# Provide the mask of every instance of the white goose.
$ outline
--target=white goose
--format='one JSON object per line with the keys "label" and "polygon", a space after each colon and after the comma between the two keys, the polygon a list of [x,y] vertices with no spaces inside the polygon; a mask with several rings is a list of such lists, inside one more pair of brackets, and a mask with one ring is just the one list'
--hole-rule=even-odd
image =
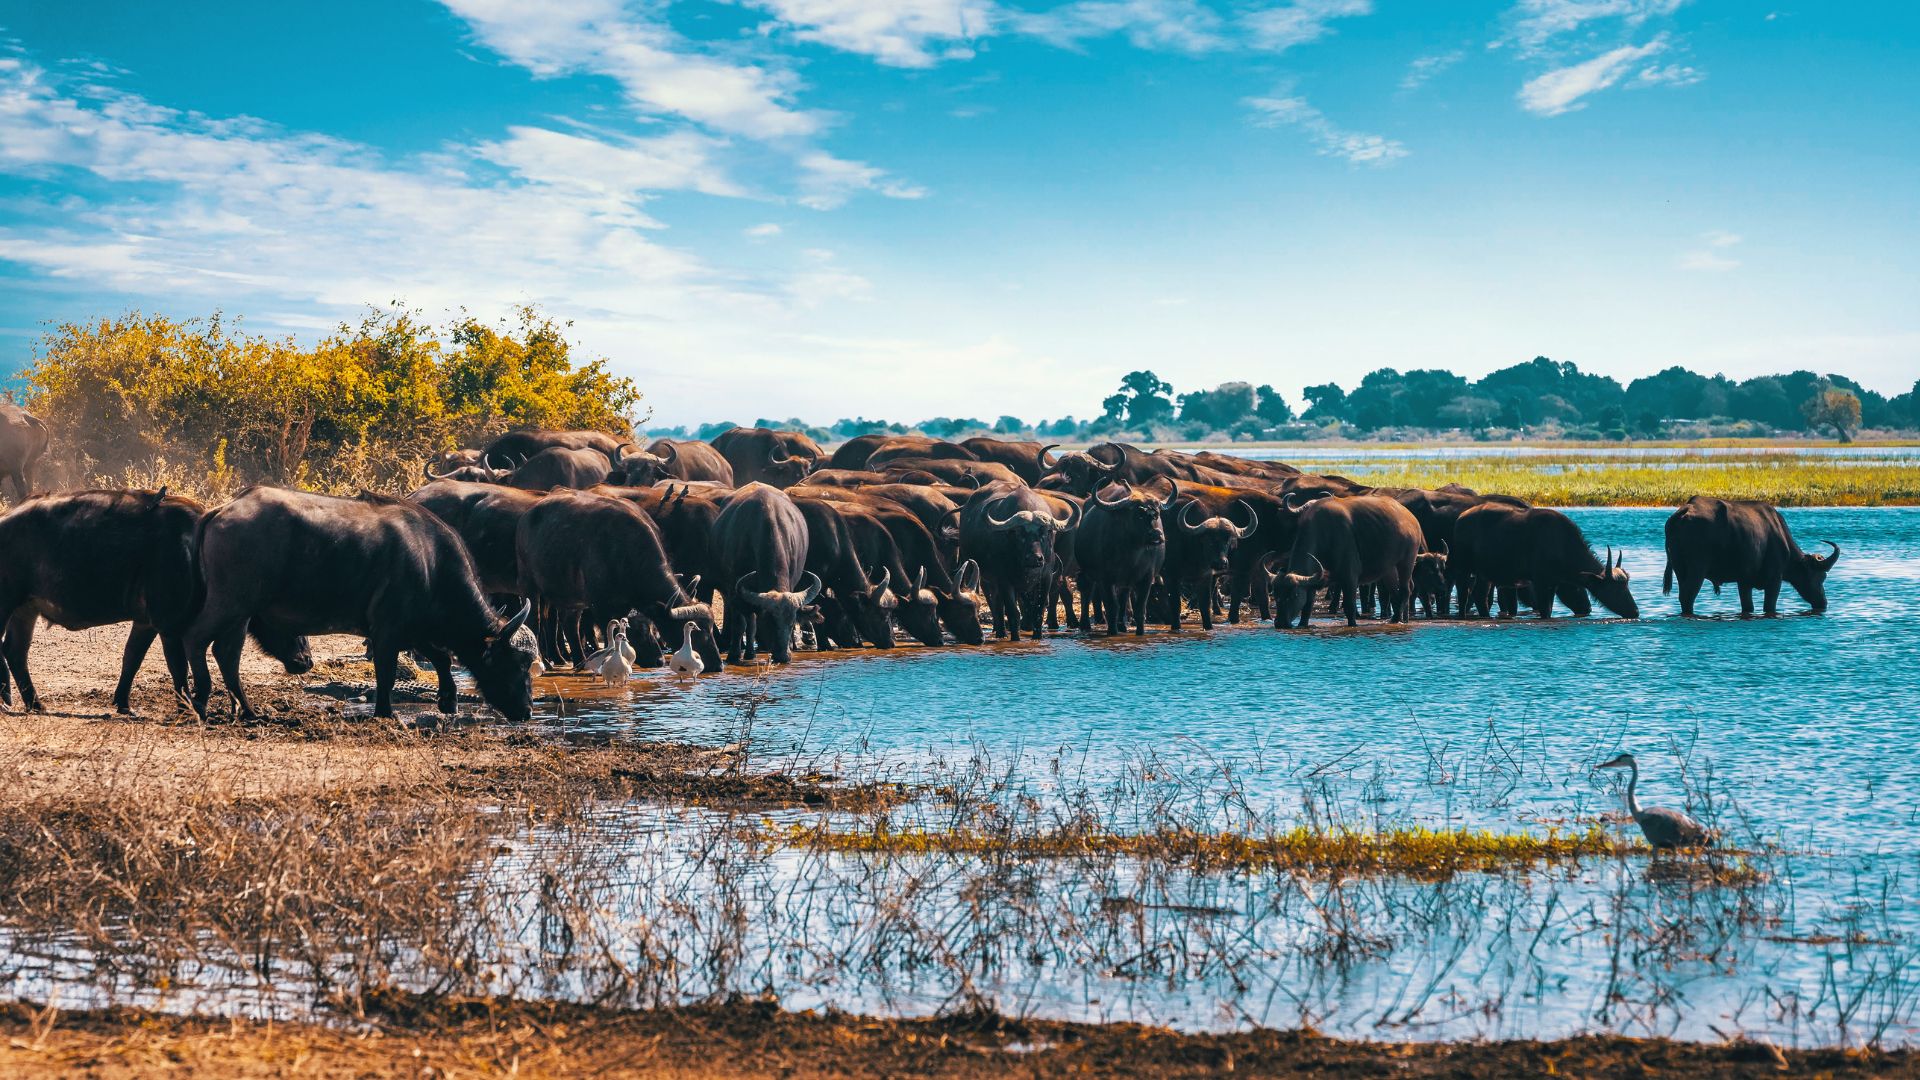
{"label": "white goose", "polygon": [[704,662],[693,647],[692,636],[694,627],[692,622],[683,623],[683,641],[680,647],[667,658],[667,666],[676,675],[691,677],[700,675],[704,670]]}
{"label": "white goose", "polygon": [[626,632],[623,628],[618,630],[600,662],[597,669],[601,682],[608,687],[623,687],[634,670],[631,659],[634,654],[627,641]]}
{"label": "white goose", "polygon": [[598,673],[606,659],[616,651],[616,641],[619,653],[628,665],[630,669],[637,655],[626,636],[629,626],[627,618],[611,619],[606,628],[606,634],[609,644],[601,649],[589,655],[581,664],[582,669]]}

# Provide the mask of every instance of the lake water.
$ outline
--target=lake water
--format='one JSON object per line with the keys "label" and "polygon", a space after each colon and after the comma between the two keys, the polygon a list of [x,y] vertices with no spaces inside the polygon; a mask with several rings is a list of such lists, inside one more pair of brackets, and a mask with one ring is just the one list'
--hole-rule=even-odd
{"label": "lake water", "polygon": [[1486,443],[1470,445],[1395,447],[1364,444],[1342,445],[1292,445],[1238,448],[1225,444],[1197,444],[1169,447],[1193,452],[1213,450],[1251,459],[1288,461],[1443,460],[1465,458],[1507,457],[1521,459],[1539,457],[1576,458],[1646,462],[1696,457],[1717,458],[1761,457],[1800,458],[1843,464],[1860,460],[1891,463],[1920,462],[1920,446],[1827,445],[1715,446],[1633,446],[1593,448]]}
{"label": "lake water", "polygon": [[[1740,1029],[1796,1041],[1854,1040],[1870,1014],[1883,1041],[1920,1039],[1920,748],[1920,509],[1803,509],[1784,512],[1804,546],[1830,538],[1845,551],[1829,583],[1830,612],[1816,618],[1789,592],[1780,618],[1739,619],[1735,594],[1702,594],[1703,619],[1683,620],[1660,586],[1663,509],[1574,510],[1594,547],[1623,546],[1644,617],[1536,620],[1274,630],[1270,625],[1106,641],[1067,635],[1020,645],[837,653],[768,673],[640,683],[625,702],[570,702],[561,730],[723,742],[750,736],[758,761],[827,761],[843,772],[945,782],[992,777],[993,796],[1043,819],[1094,803],[1120,828],[1173,819],[1201,828],[1308,821],[1352,825],[1473,825],[1505,831],[1578,827],[1620,807],[1618,777],[1589,768],[1623,747],[1641,759],[1643,802],[1683,807],[1725,830],[1728,844],[1759,853],[1765,884],[1738,887],[1664,878],[1645,860],[1451,883],[1349,883],[1367,896],[1351,906],[1380,952],[1326,967],[1321,908],[1279,911],[1274,897],[1317,887],[1257,873],[1158,883],[1173,907],[1230,911],[1208,931],[1246,942],[1247,974],[1126,977],[1083,958],[983,979],[997,1004],[1059,1015],[1160,1021],[1196,1027],[1313,1020],[1329,1032],[1402,1037],[1557,1034],[1598,1028],[1705,1038]],[[775,978],[793,1000],[914,1011],[949,1001],[950,985],[876,999],[844,972],[832,994]],[[878,886],[862,860],[810,858],[809,896],[823,874],[862,895]],[[801,886],[793,866],[773,860],[762,904]],[[1063,897],[1091,886],[1062,878],[1047,886]],[[1473,917],[1422,915],[1461,901]],[[1185,943],[1193,926],[1155,924]],[[939,807],[905,811],[937,824]]]}

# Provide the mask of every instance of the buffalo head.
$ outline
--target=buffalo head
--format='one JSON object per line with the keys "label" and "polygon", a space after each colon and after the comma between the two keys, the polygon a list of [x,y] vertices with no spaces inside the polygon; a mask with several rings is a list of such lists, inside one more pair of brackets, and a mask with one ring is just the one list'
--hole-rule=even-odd
{"label": "buffalo head", "polygon": [[1827,608],[1827,599],[1824,590],[1824,580],[1840,557],[1840,547],[1831,541],[1824,541],[1832,550],[1827,557],[1804,552],[1786,568],[1786,580],[1809,603],[1814,614],[1822,612]]}
{"label": "buffalo head", "polygon": [[999,516],[995,516],[993,504],[983,508],[983,521],[989,530],[1005,537],[1017,547],[1022,568],[1029,576],[1042,573],[1052,558],[1054,534],[1069,527],[1075,517],[1070,510],[1066,519],[1058,516],[1050,509],[1017,509]]}
{"label": "buffalo head", "polygon": [[1097,506],[1108,513],[1116,515],[1135,541],[1150,547],[1165,545],[1163,517],[1178,497],[1178,482],[1169,480],[1169,494],[1163,500],[1135,488],[1130,481],[1121,481],[1122,495],[1110,499],[1103,491],[1095,493],[1092,497]]}
{"label": "buffalo head", "polygon": [[1256,510],[1244,500],[1235,500],[1233,506],[1242,508],[1248,516],[1249,524],[1244,528],[1236,525],[1226,516],[1215,516],[1196,521],[1194,511],[1201,506],[1197,499],[1184,504],[1177,518],[1177,522],[1184,536],[1204,553],[1208,570],[1215,573],[1228,572],[1231,552],[1238,543],[1253,535],[1259,526],[1259,518]]}
{"label": "buffalo head", "polygon": [[1269,580],[1269,588],[1276,610],[1275,627],[1284,627],[1298,619],[1301,626],[1306,626],[1315,593],[1330,582],[1330,574],[1317,557],[1309,552],[1307,557],[1311,565],[1312,573],[1302,573],[1290,566],[1287,572],[1272,575]]}
{"label": "buffalo head", "polygon": [[523,601],[521,607],[486,638],[477,652],[459,657],[462,664],[468,668],[483,699],[512,722],[524,722],[530,719],[532,711],[532,666],[538,659],[538,644],[532,631],[525,626],[531,611],[531,601]]}
{"label": "buffalo head", "polygon": [[1115,478],[1120,466],[1106,463],[1084,452],[1074,451],[1056,455],[1050,463],[1046,459],[1047,455],[1044,449],[1039,460],[1042,469],[1039,487],[1062,491],[1085,497]]}
{"label": "buffalo head", "polygon": [[985,601],[982,588],[980,567],[976,561],[969,559],[962,564],[954,576],[954,592],[950,595],[933,590],[940,621],[960,644],[981,645],[985,639],[979,612]]}
{"label": "buffalo head", "polygon": [[1624,556],[1624,550],[1617,557],[1610,545],[1601,572],[1582,572],[1581,583],[1591,598],[1621,617],[1632,619],[1638,617],[1638,608],[1629,586],[1630,576],[1621,566]]}

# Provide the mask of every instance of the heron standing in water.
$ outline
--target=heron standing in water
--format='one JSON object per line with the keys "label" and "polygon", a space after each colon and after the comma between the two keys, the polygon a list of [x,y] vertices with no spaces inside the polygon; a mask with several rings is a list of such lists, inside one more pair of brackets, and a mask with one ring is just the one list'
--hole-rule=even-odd
{"label": "heron standing in water", "polygon": [[1653,848],[1659,850],[1687,847],[1709,846],[1715,835],[1694,818],[1678,810],[1655,807],[1642,808],[1636,797],[1636,787],[1639,773],[1637,763],[1630,753],[1622,752],[1613,758],[1599,765],[1595,769],[1629,769],[1630,773],[1625,795],[1627,809]]}

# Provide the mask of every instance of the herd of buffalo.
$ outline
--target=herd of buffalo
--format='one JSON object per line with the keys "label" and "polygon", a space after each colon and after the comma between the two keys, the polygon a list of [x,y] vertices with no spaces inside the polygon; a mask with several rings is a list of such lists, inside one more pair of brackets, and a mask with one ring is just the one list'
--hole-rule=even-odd
{"label": "herd of buffalo", "polygon": [[[246,636],[295,674],[310,668],[309,634],[362,634],[376,670],[375,715],[390,716],[400,653],[410,651],[436,668],[441,711],[455,709],[454,661],[467,668],[483,700],[516,721],[532,713],[532,677],[540,668],[579,663],[595,647],[597,627],[624,616],[639,666],[659,666],[664,646],[692,649],[710,673],[766,652],[783,664],[795,645],[892,648],[897,630],[928,647],[1069,628],[1143,633],[1150,620],[1178,629],[1184,613],[1237,623],[1246,604],[1279,625],[1306,625],[1320,602],[1351,624],[1376,609],[1388,621],[1516,614],[1522,602],[1547,618],[1557,603],[1584,617],[1595,602],[1627,619],[1639,614],[1618,556],[1596,557],[1576,523],[1558,511],[1450,485],[1437,490],[1371,488],[1343,478],[1220,453],[1148,452],[1112,442],[1073,452],[1021,441],[868,434],[827,452],[801,433],[735,428],[705,442],[660,439],[645,447],[596,431],[515,431],[428,464],[425,484],[403,497],[366,493],[352,499],[256,485],[213,510],[164,490],[89,490],[31,496],[0,517],[0,607],[6,612],[0,699],[40,707],[26,661],[39,619],[74,629],[131,621],[114,705],[127,712],[133,677],[155,637],[160,638],[176,691],[204,717],[210,696],[209,647],[242,718],[254,716],[238,674]],[[1737,585],[1745,613],[1759,590],[1771,615],[1784,582],[1822,611],[1824,579],[1840,554],[1803,554],[1772,506],[1695,497],[1667,521],[1667,590],[1677,577],[1684,615],[1704,582]],[[29,483],[0,440],[0,477]]]}

